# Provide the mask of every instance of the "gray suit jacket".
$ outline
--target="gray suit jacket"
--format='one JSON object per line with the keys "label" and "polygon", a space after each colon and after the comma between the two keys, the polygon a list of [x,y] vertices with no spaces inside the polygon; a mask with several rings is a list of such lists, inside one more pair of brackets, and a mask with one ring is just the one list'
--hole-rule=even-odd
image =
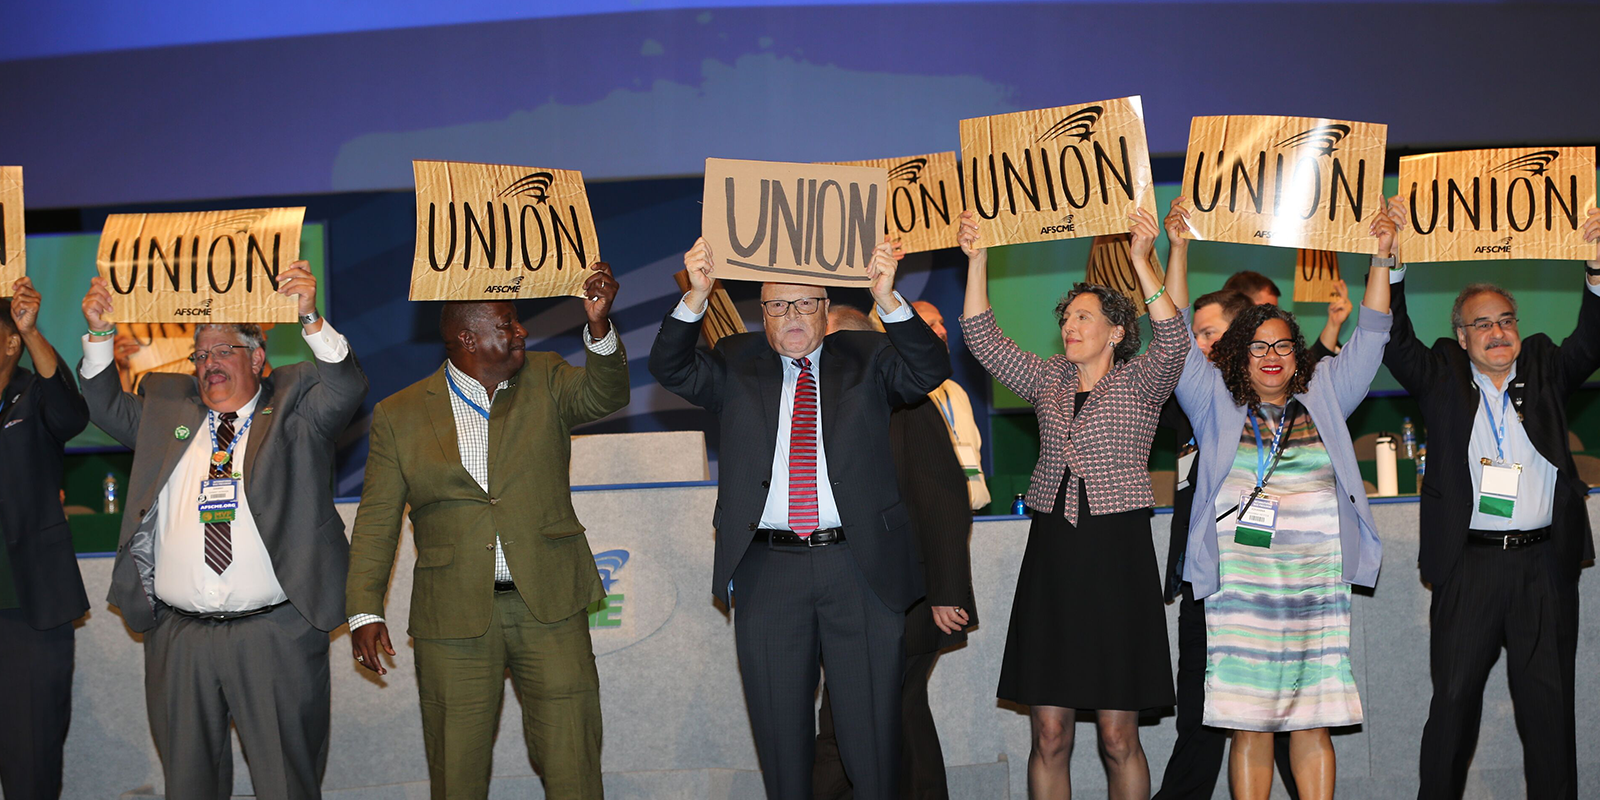
{"label": "gray suit jacket", "polygon": [[[1333,466],[1339,509],[1339,526],[1343,581],[1355,585],[1375,587],[1383,552],[1371,514],[1346,421],[1364,399],[1381,363],[1392,320],[1392,315],[1360,307],[1357,330],[1338,355],[1320,360],[1305,393],[1294,395],[1314,420]],[[1192,344],[1175,394],[1192,423],[1199,450],[1183,579],[1191,583],[1195,600],[1214,594],[1220,587],[1220,563],[1215,502],[1238,450],[1247,408],[1235,403],[1218,369]]]}
{"label": "gray suit jacket", "polygon": [[[368,383],[352,352],[340,363],[325,363],[314,359],[276,369],[264,380],[243,463],[244,489],[278,579],[293,606],[316,628],[330,631],[344,623],[344,594],[349,550],[343,524],[333,504],[334,441],[350,421],[366,396]],[[135,394],[122,392],[116,368],[109,366],[93,378],[81,380],[92,422],[135,452],[108,601],[120,608],[127,625],[137,633],[155,627],[157,602],[153,589],[153,535],[159,518],[158,497],[187,447],[205,434],[206,410],[193,375],[148,374]],[[192,434],[182,441],[174,435],[178,426],[186,426]]]}

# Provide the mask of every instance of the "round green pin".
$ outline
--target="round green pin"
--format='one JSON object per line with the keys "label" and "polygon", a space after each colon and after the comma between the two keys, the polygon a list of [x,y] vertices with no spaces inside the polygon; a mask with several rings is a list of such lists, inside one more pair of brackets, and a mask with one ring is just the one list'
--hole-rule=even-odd
{"label": "round green pin", "polygon": [[174,431],[175,438],[179,440],[185,440],[189,437],[191,432],[188,427],[180,425]]}

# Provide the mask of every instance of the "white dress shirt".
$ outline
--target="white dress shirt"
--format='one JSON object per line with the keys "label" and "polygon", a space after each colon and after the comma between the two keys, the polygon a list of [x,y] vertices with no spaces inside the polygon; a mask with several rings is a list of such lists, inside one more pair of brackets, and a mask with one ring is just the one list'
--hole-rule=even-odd
{"label": "white dress shirt", "polygon": [[[242,473],[253,429],[243,427],[256,411],[261,390],[238,411],[235,429],[237,440],[229,465],[240,482],[237,512],[230,528],[232,561],[220,575],[204,562],[204,529],[198,510],[201,482],[210,477],[211,427],[217,412],[208,412],[207,419],[189,435],[189,443],[166,484],[159,491],[156,507],[157,519],[153,546],[155,595],[165,603],[177,609],[201,613],[249,611],[287,601],[254,518],[248,493],[243,490]],[[347,341],[325,321],[317,334],[301,334],[318,360],[330,363],[341,361],[349,351]],[[81,376],[92,379],[113,362],[115,348],[111,340],[96,342],[84,336]]]}
{"label": "white dress shirt", "polygon": [[[1505,391],[1519,383],[1514,362],[1500,389],[1474,365],[1469,364],[1474,382],[1479,392],[1479,402],[1469,442],[1468,463],[1474,493],[1470,528],[1488,531],[1530,531],[1550,526],[1553,516],[1553,499],[1558,469],[1536,450],[1518,416],[1515,404],[1503,401]],[[1504,518],[1479,511],[1480,491],[1483,467],[1480,459],[1487,458],[1493,463],[1500,463],[1502,448],[1504,465],[1522,464],[1512,517]],[[1496,421],[1504,428],[1503,441],[1497,449],[1495,430]]]}
{"label": "white dress shirt", "polygon": [[[769,482],[769,489],[760,523],[761,528],[789,530],[789,470],[788,455],[792,437],[791,420],[799,371],[796,359],[780,356],[784,376],[777,439]],[[823,428],[825,424],[820,401],[823,374],[821,360],[821,345],[808,356],[818,393],[816,482],[818,493],[818,529],[839,528],[842,524],[828,474],[826,449],[823,445]],[[886,312],[881,306],[876,310],[884,323],[902,322],[912,318],[914,311],[899,293],[894,292],[901,305],[893,312]],[[705,311],[695,312],[681,299],[671,316],[683,322],[698,322],[703,316]]]}
{"label": "white dress shirt", "polygon": [[[447,388],[456,429],[458,449],[462,465],[486,494],[489,490],[489,446],[488,437],[489,421],[448,387],[452,385],[480,408],[492,413],[492,399],[483,385],[447,360],[445,364],[449,382]],[[614,324],[607,335],[598,341],[593,339],[586,324],[581,331],[585,345],[590,352],[603,356],[615,353],[620,343]],[[513,578],[506,561],[500,539],[497,534],[494,547],[495,559],[494,582],[512,582]],[[352,631],[370,623],[386,621],[380,615],[358,614],[350,617],[348,623]],[[509,384],[509,380],[498,384],[495,390],[496,398]]]}

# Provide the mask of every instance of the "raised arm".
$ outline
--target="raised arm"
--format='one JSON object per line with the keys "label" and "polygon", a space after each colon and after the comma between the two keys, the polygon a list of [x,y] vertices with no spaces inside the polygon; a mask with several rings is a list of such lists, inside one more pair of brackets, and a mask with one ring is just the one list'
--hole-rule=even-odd
{"label": "raised arm", "polygon": [[280,278],[279,293],[297,298],[297,312],[302,318],[315,317],[312,323],[301,325],[301,334],[314,356],[310,363],[316,369],[317,379],[307,390],[299,405],[300,412],[325,438],[334,439],[347,427],[366,397],[369,383],[346,339],[317,314],[317,283],[306,261],[297,261],[284,270]]}
{"label": "raised arm", "polygon": [[1153,323],[1178,317],[1176,307],[1156,271],[1154,264],[1154,243],[1161,233],[1154,218],[1142,208],[1130,216],[1130,255],[1139,284],[1145,298],[1147,311]]}
{"label": "raised arm", "polygon": [[987,296],[987,249],[980,246],[976,213],[969,210],[961,214],[958,241],[962,250],[968,256],[968,271],[963,315],[960,321],[964,341],[969,351],[992,376],[1027,402],[1034,403],[1039,394],[1045,359],[1023,350],[1003,334],[996,322]]}
{"label": "raised arm", "polygon": [[1364,297],[1356,331],[1347,345],[1332,358],[1323,361],[1317,373],[1320,377],[1330,381],[1342,411],[1347,416],[1352,413],[1368,393],[1372,381],[1381,365],[1393,320],[1390,314],[1391,297],[1388,260],[1394,254],[1397,231],[1404,218],[1393,201],[1390,206],[1373,220],[1369,230],[1379,243],[1369,269]]}
{"label": "raised arm", "polygon": [[121,382],[113,365],[113,344],[114,326],[104,319],[113,310],[110,292],[105,278],[97,276],[91,279],[90,287],[82,303],[83,314],[89,330],[83,341],[84,357],[79,367],[82,391],[87,404],[91,421],[124,446],[134,448],[142,412],[142,396],[122,390]]}
{"label": "raised arm", "polygon": [[[1563,374],[1568,392],[1575,389],[1600,367],[1600,297],[1596,297],[1596,287],[1600,287],[1600,260],[1600,252],[1597,258],[1586,262],[1588,272],[1576,328],[1560,345]],[[1586,242],[1600,242],[1600,210],[1591,209],[1582,231]]]}
{"label": "raised arm", "polygon": [[626,406],[631,396],[626,353],[609,320],[609,314],[621,285],[607,263],[599,262],[585,283],[583,300],[588,323],[585,330],[586,368],[580,369],[556,358],[549,382],[563,420],[570,426],[600,419]]}
{"label": "raised arm", "polygon": [[63,443],[80,433],[88,424],[88,410],[84,399],[66,370],[60,369],[60,357],[36,326],[43,299],[25,275],[14,283],[11,310],[12,323],[20,335],[32,361],[44,399],[40,412],[51,435]]}
{"label": "raised arm", "polygon": [[1169,243],[1169,251],[1165,281],[1166,293],[1176,308],[1188,308],[1191,301],[1187,277],[1187,256],[1191,240],[1182,235],[1189,227],[1189,211],[1184,197],[1178,196],[1172,202],[1170,210],[1164,221],[1164,226]]}
{"label": "raised arm", "polygon": [[701,237],[685,255],[684,260],[690,282],[690,290],[664,320],[652,347],[648,362],[651,374],[665,388],[692,403],[715,413],[721,410],[726,369],[720,348],[707,352],[696,347],[700,326],[714,283],[712,255],[708,243]]}
{"label": "raised arm", "polygon": [[[1398,381],[1410,394],[1421,396],[1440,383],[1448,368],[1442,356],[1435,353],[1418,339],[1408,313],[1404,280],[1406,269],[1396,248],[1397,268],[1390,272],[1390,308],[1392,319],[1389,339],[1385,347],[1383,362]],[[1401,216],[1397,224],[1404,227],[1407,211],[1403,198],[1397,197],[1390,201],[1389,214],[1398,212]]]}

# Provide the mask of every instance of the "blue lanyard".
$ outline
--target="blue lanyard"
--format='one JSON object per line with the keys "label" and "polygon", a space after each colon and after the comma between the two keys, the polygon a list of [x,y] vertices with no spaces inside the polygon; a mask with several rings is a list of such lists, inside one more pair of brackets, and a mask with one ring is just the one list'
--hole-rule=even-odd
{"label": "blue lanyard", "polygon": [[1505,463],[1503,448],[1505,433],[1505,427],[1508,423],[1509,413],[1509,391],[1501,392],[1502,404],[1501,418],[1498,424],[1495,420],[1494,415],[1486,399],[1482,397],[1484,393],[1480,387],[1480,396],[1484,410],[1489,419],[1491,430],[1494,436],[1497,450],[1497,463]]}
{"label": "blue lanyard", "polygon": [[453,394],[478,414],[485,420],[489,420],[490,416],[489,411],[485,409],[469,398],[458,388],[447,366],[446,371],[447,382]]}
{"label": "blue lanyard", "polygon": [[954,431],[953,405],[950,399],[948,391],[940,400],[936,401],[939,407],[941,413],[950,429]]}
{"label": "blue lanyard", "polygon": [[[1252,408],[1249,412],[1257,448],[1257,486],[1258,490],[1263,487],[1268,473],[1269,459],[1269,454],[1262,452],[1263,441],[1255,413]],[[1278,429],[1274,434],[1270,456],[1274,461],[1280,453],[1282,438],[1287,428],[1287,405],[1284,417],[1280,418]]]}
{"label": "blue lanyard", "polygon": [[211,462],[213,466],[226,469],[232,460],[232,453],[250,426],[254,416],[254,412],[247,418],[242,426],[236,431],[227,448],[224,450],[219,446],[216,434],[216,424],[217,412],[211,411],[208,415],[209,431],[213,448],[213,453],[220,451],[225,452],[229,458],[221,464],[217,464],[213,461]]}

